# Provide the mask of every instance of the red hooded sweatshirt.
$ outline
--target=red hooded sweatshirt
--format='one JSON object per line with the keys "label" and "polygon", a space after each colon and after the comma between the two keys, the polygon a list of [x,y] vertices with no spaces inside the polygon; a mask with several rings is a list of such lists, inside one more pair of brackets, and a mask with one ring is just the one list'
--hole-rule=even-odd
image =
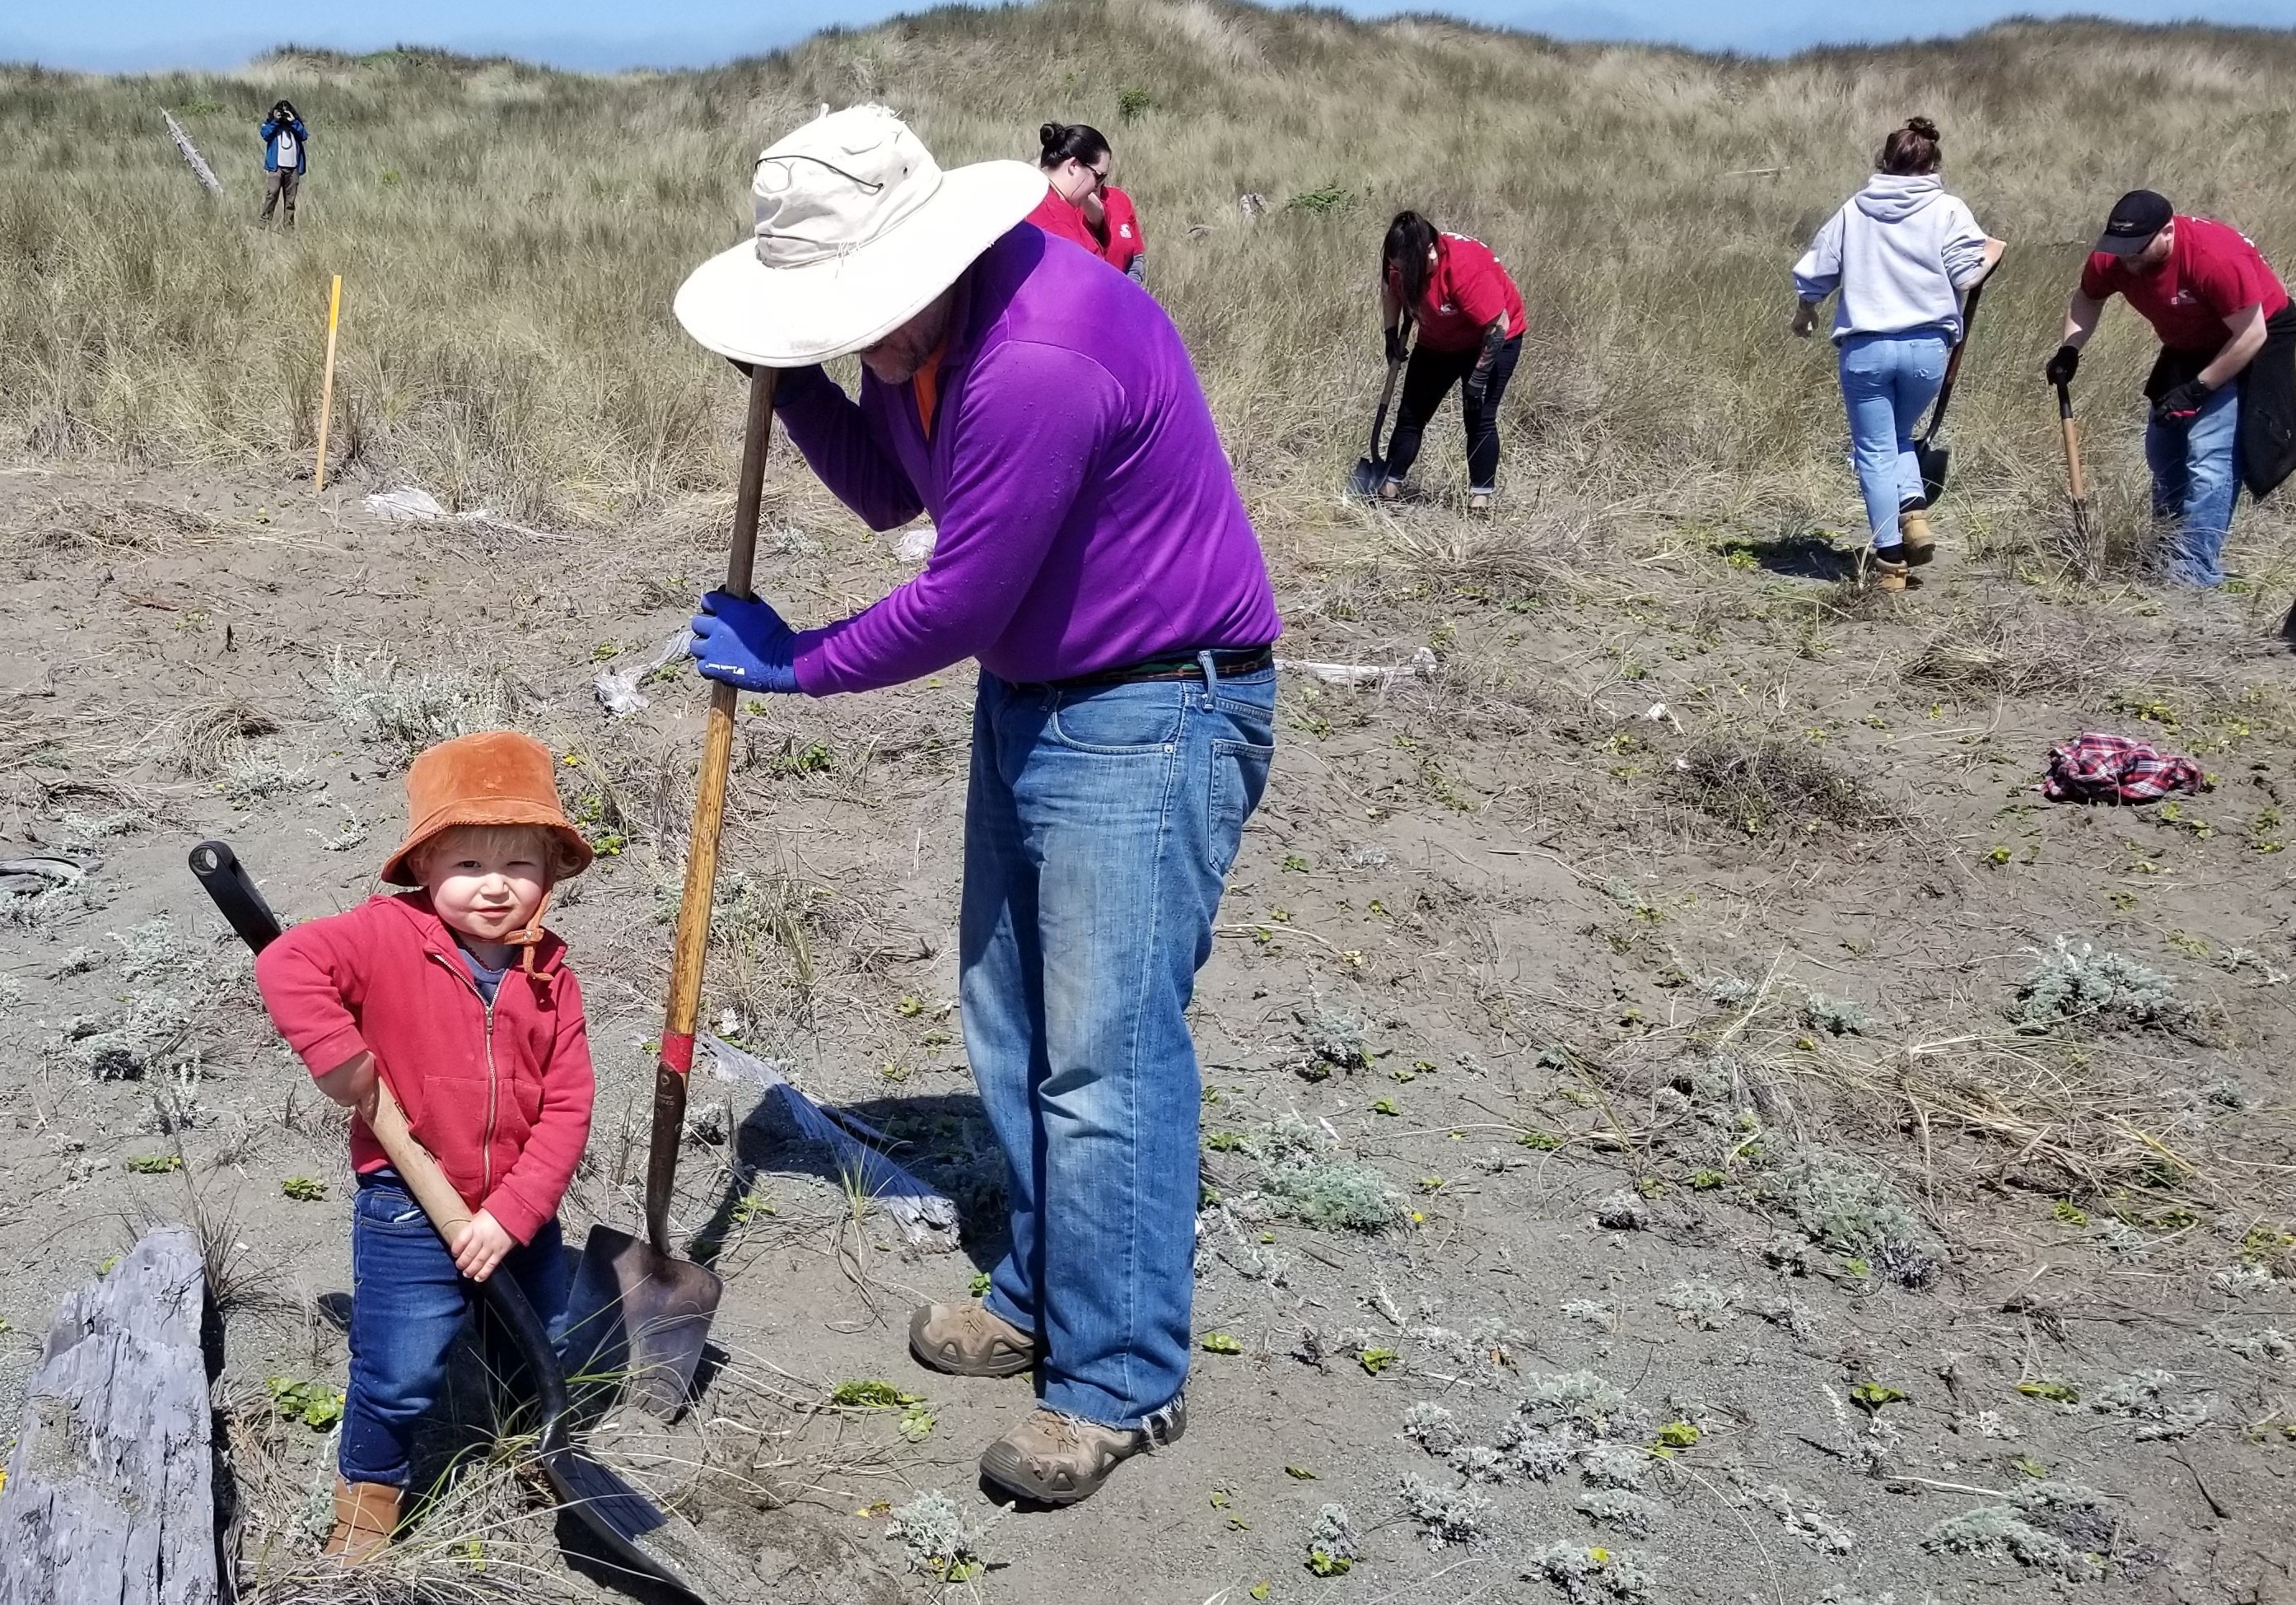
{"label": "red hooded sweatshirt", "polygon": [[[256,980],[277,1028],[316,1077],[370,1050],[415,1135],[434,1156],[467,1204],[484,1208],[521,1245],[554,1216],[586,1143],[595,1088],[580,993],[558,937],[546,933],[535,951],[535,974],[514,965],[503,978],[491,1009],[485,1003],[452,936],[422,892],[375,896],[350,911],[297,926],[267,946],[256,961]],[[362,1175],[385,1167],[390,1160],[365,1121],[354,1114],[350,1141],[354,1168]]]}

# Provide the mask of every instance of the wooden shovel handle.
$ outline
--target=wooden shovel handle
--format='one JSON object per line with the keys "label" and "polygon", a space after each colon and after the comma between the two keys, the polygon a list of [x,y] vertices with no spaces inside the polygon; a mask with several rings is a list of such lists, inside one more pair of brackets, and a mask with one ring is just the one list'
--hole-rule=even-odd
{"label": "wooden shovel handle", "polygon": [[436,1159],[413,1134],[402,1110],[377,1069],[373,1096],[360,1107],[360,1112],[408,1190],[451,1250],[474,1216]]}
{"label": "wooden shovel handle", "polygon": [[[657,1253],[668,1254],[668,1222],[693,1051],[739,692],[733,685],[713,682],[690,833],[686,869],[675,938],[664,1031],[657,1072],[645,1198],[648,1239]],[[739,598],[750,595],[763,473],[770,434],[776,371],[763,365],[752,367],[735,512],[725,589]]]}

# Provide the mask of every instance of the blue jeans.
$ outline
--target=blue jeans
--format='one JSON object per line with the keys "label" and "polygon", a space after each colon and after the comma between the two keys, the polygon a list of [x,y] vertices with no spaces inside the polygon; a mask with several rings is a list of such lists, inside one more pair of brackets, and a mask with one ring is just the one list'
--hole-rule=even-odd
{"label": "blue jeans", "polygon": [[1014,685],[983,673],[976,699],[960,924],[960,994],[964,1037],[985,1110],[1006,1159],[1011,1250],[993,1272],[987,1307],[1043,1341],[1037,1388],[1046,1406],[1106,1427],[1137,1429],[1177,1402],[1189,1370],[1201,1077],[1185,1015],[1196,973],[1212,951],[1214,918],[1245,822],[1263,794],[1273,753],[1274,670],[1229,679],[1144,682],[1087,689]]}
{"label": "blue jeans", "polygon": [[2236,381],[2217,389],[2188,427],[2150,422],[2145,434],[2145,451],[2152,479],[2152,508],[2156,519],[2176,520],[2164,545],[2169,577],[2177,583],[2209,588],[2222,585],[2221,554],[2241,487],[2238,456],[2239,387]]}
{"label": "blue jeans", "polygon": [[[480,1293],[460,1275],[442,1239],[400,1182],[364,1177],[354,1202],[349,1382],[341,1428],[338,1468],[345,1480],[406,1486],[410,1479],[410,1458],[417,1421],[439,1397],[445,1381],[448,1352]],[[562,1339],[570,1282],[558,1224],[553,1219],[528,1244],[513,1249],[494,1273],[513,1276],[556,1343]]]}
{"label": "blue jeans", "polygon": [[1901,506],[1923,498],[1923,485],[1914,446],[1914,431],[1940,388],[1950,348],[1945,332],[1933,328],[1891,334],[1853,334],[1843,340],[1840,348],[1840,377],[1852,437],[1854,460],[1875,549],[1899,545],[1898,517]]}

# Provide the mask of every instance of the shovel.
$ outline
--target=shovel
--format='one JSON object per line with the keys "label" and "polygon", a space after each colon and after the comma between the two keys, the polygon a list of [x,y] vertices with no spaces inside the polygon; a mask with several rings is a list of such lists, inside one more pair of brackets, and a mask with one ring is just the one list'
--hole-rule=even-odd
{"label": "shovel", "polygon": [[1942,384],[1924,433],[1914,445],[1927,504],[1933,507],[1944,493],[1951,460],[1951,447],[1936,443],[1972,332],[1983,284],[1981,281],[1969,289],[1964,298],[1962,336],[1950,355]]}
{"label": "shovel", "polygon": [[[596,1541],[613,1567],[632,1576],[652,1579],[703,1605],[725,1595],[722,1585],[707,1593],[688,1579],[722,1568],[693,1545],[700,1540],[571,1438],[570,1402],[563,1368],[539,1318],[514,1279],[499,1273],[480,1285],[489,1308],[521,1356],[535,1383],[543,1424],[535,1454],[562,1509]],[[472,1218],[471,1211],[432,1156],[413,1134],[394,1096],[378,1073],[373,1099],[361,1112],[398,1172],[442,1238],[450,1244]],[[281,924],[228,845],[214,839],[199,844],[190,855],[190,866],[236,934],[258,954],[282,933]]]}
{"label": "shovel", "polygon": [[[1359,458],[1351,473],[1348,487],[1349,493],[1366,499],[1374,495],[1386,474],[1386,462],[1381,448],[1387,414],[1399,375],[1405,364],[1405,357],[1397,357],[1390,362],[1371,430],[1368,454]],[[1411,326],[1408,319],[1403,320],[1399,326],[1407,339]]]}
{"label": "shovel", "polygon": [[[671,1251],[668,1218],[684,1126],[738,696],[731,684],[713,682],[674,947],[667,1014],[656,1072],[644,1198],[645,1234],[643,1240],[603,1224],[592,1227],[570,1298],[568,1351],[571,1372],[583,1379],[624,1378],[625,1396],[660,1420],[675,1420],[690,1396],[709,1323],[722,1298],[723,1282],[714,1271]],[[726,589],[738,598],[750,596],[763,471],[772,417],[775,370],[758,365],[750,370],[749,403]]]}
{"label": "shovel", "polygon": [[2078,428],[2074,418],[2068,383],[2060,381],[2056,385],[2062,447],[2066,463],[2075,535],[2079,545],[2083,561],[2093,569],[2097,566],[2097,554],[2094,552],[2088,526],[2085,478],[2080,459]]}

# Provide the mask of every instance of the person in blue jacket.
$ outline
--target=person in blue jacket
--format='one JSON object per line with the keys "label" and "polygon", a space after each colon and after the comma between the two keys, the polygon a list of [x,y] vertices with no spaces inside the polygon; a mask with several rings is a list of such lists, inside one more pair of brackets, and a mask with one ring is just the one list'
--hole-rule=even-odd
{"label": "person in blue jacket", "polygon": [[275,209],[283,200],[284,226],[292,228],[300,182],[308,168],[308,131],[291,102],[283,98],[276,102],[258,129],[265,143],[266,195],[258,223],[268,225]]}

